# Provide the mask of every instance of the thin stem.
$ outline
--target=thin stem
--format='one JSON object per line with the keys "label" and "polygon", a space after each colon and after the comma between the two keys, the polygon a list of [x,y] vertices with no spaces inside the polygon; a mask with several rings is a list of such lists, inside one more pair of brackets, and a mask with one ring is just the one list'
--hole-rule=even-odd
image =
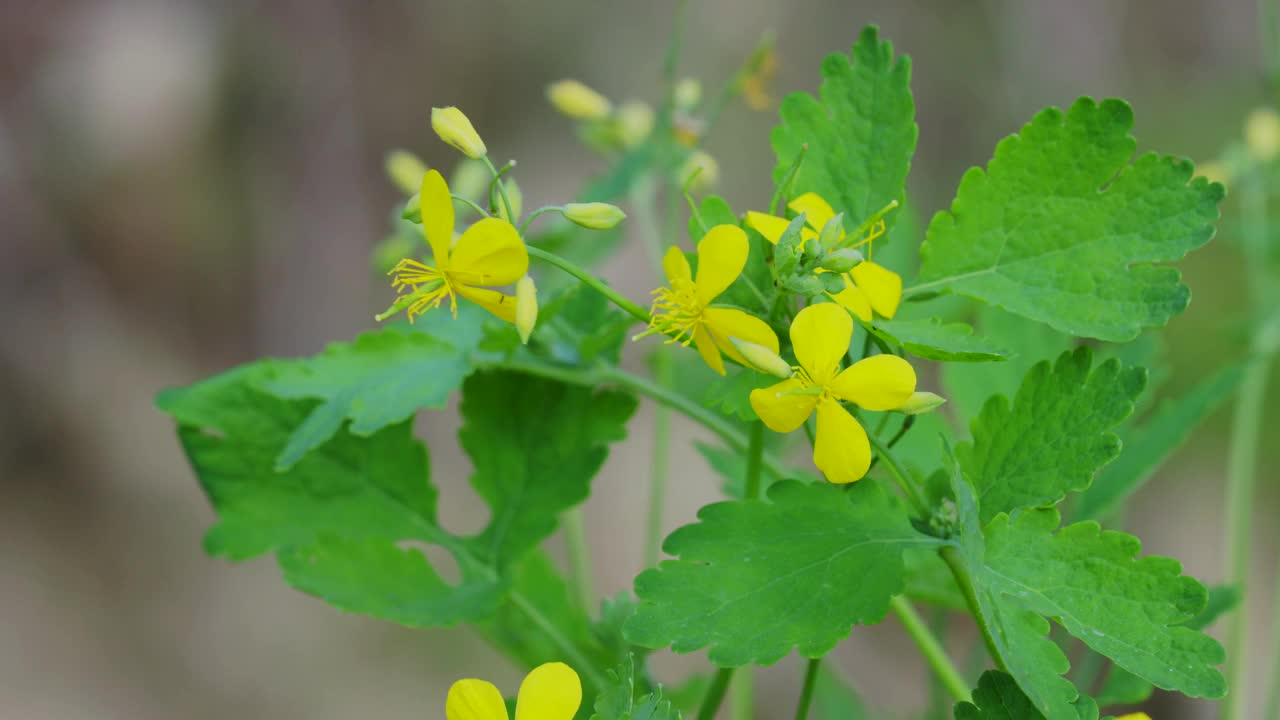
{"label": "thin stem", "polygon": [[1273,594],[1271,648],[1271,674],[1266,705],[1266,712],[1263,717],[1271,719],[1280,718],[1280,570],[1276,577],[1276,586]]}
{"label": "thin stem", "polygon": [[795,720],[806,720],[811,704],[819,668],[821,663],[821,658],[809,659],[806,668],[801,693],[799,698],[795,715]]}
{"label": "thin stem", "polygon": [[559,206],[544,206],[532,211],[520,227],[519,233],[522,238],[526,237],[529,228],[535,219],[544,214],[549,212],[558,211],[563,212],[565,207]]}
{"label": "thin stem", "polygon": [[754,720],[754,674],[751,666],[743,666],[736,671],[729,689],[730,697],[730,720]]}
{"label": "thin stem", "polygon": [[[653,445],[650,464],[650,491],[647,518],[647,534],[644,549],[645,567],[652,567],[657,564],[661,548],[667,479],[669,460],[671,412],[667,406],[659,404],[654,410],[653,433]],[[672,383],[673,369],[669,353],[659,351],[655,358],[656,385],[668,389]]]}
{"label": "thin stem", "polygon": [[488,156],[484,154],[481,158],[493,176],[493,181],[496,185],[510,221],[514,222],[518,219],[513,211],[513,204],[510,202],[505,185],[501,180],[502,175],[512,167],[513,163],[509,162],[501,172],[496,168]]}
{"label": "thin stem", "polygon": [[927,518],[930,513],[927,505],[917,489],[914,482],[908,477],[891,453],[890,448],[883,443],[875,436],[868,434],[870,442],[884,462],[894,480],[898,484],[921,518]]}
{"label": "thin stem", "polygon": [[744,490],[744,498],[748,500],[758,499],[761,491],[761,481],[763,461],[764,433],[764,426],[762,422],[756,421],[750,426],[747,454],[747,463]]}
{"label": "thin stem", "polygon": [[456,202],[459,202],[469,207],[483,217],[490,217],[490,213],[476,203],[467,198],[457,195],[451,194],[451,199]]}
{"label": "thin stem", "polygon": [[608,286],[602,281],[589,272],[572,262],[538,247],[530,245],[527,249],[529,255],[554,265],[580,280],[641,322],[648,324],[650,320],[649,313]]}
{"label": "thin stem", "polygon": [[908,634],[920,650],[926,661],[942,684],[957,702],[970,700],[970,686],[952,662],[941,643],[920,615],[905,597],[900,595],[892,598],[890,606]]}
{"label": "thin stem", "polygon": [[575,670],[584,675],[590,684],[597,688],[607,687],[604,678],[595,667],[593,663],[585,657],[579,648],[561,633],[559,629],[526,598],[519,591],[508,591],[508,597],[560,650],[573,665]]}
{"label": "thin stem", "polygon": [[720,668],[708,688],[697,715],[697,720],[713,720],[719,709],[734,671],[734,668]]}
{"label": "thin stem", "polygon": [[590,615],[595,607],[595,598],[592,578],[590,550],[586,535],[584,514],[581,505],[568,510],[564,515],[563,524],[571,573],[570,577],[571,585],[583,610]]}
{"label": "thin stem", "polygon": [[1003,671],[1007,671],[1006,665],[988,625],[977,598],[970,575],[955,547],[944,547],[938,551],[941,557],[951,570],[971,612],[980,630],[989,655],[997,668]]}

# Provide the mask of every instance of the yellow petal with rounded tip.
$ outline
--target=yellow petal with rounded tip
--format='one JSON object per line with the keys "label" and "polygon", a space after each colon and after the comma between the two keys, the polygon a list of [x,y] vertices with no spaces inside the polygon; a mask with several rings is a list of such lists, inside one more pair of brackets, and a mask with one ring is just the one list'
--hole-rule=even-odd
{"label": "yellow petal with rounded tip", "polygon": [[864,322],[869,322],[873,319],[872,307],[865,294],[851,281],[847,279],[845,288],[837,294],[828,294],[835,302],[847,309]]}
{"label": "yellow petal with rounded tip", "polygon": [[894,410],[910,399],[916,388],[917,378],[913,367],[904,359],[895,355],[883,354],[863,359],[846,369],[827,385],[829,390],[838,397],[871,411]]}
{"label": "yellow petal with rounded tip", "polygon": [[573,669],[562,663],[554,662],[541,665],[529,673],[521,684],[517,699],[515,720],[572,720],[582,702],[582,689],[579,677]]}
{"label": "yellow petal with rounded tip", "polygon": [[813,459],[830,483],[844,484],[860,480],[869,469],[871,458],[871,448],[865,431],[855,418],[836,401],[828,399],[819,403],[817,410],[817,427]]}
{"label": "yellow petal with rounded tip", "polygon": [[818,396],[813,394],[800,394],[792,392],[805,386],[799,379],[790,378],[767,388],[753,390],[749,398],[752,408],[765,425],[776,432],[785,433],[796,430],[808,419],[818,401]]}
{"label": "yellow petal with rounded tip", "polygon": [[840,361],[848,352],[853,330],[853,320],[841,305],[830,303],[819,303],[803,308],[795,317],[789,330],[797,360],[808,373],[815,384],[823,385],[835,377]]}
{"label": "yellow petal with rounded tip", "polygon": [[709,303],[728,288],[740,275],[747,261],[749,250],[749,243],[745,232],[738,226],[723,224],[712,227],[698,244],[698,263],[695,286],[698,299],[704,304]]}
{"label": "yellow petal with rounded tip", "polygon": [[1114,718],[1114,720],[1151,720],[1150,716],[1144,712],[1135,712]]}
{"label": "yellow petal with rounded tip", "polygon": [[451,253],[449,271],[461,282],[468,285],[507,285],[515,282],[527,273],[529,262],[527,249],[514,226],[510,223],[497,218],[485,218],[470,226],[459,238]]}
{"label": "yellow petal with rounded tip", "polygon": [[746,214],[746,223],[771,243],[776,245],[791,222],[783,218],[749,210]]}
{"label": "yellow petal with rounded tip", "polygon": [[730,338],[736,338],[765,347],[775,354],[779,352],[779,342],[776,335],[770,326],[762,320],[744,311],[733,308],[709,307],[703,311],[704,324],[719,348],[736,361],[748,367],[752,367],[733,344]]}
{"label": "yellow petal with rounded tip", "polygon": [[445,711],[447,720],[508,720],[508,714],[502,695],[494,685],[486,681],[475,679],[463,679],[454,683],[448,692]]}
{"label": "yellow petal with rounded tip", "polygon": [[807,225],[817,231],[821,231],[828,221],[835,216],[834,210],[821,196],[812,192],[807,192],[791,201],[787,206],[797,213],[805,213]]}
{"label": "yellow petal with rounded tip", "polygon": [[699,324],[694,330],[693,341],[695,346],[699,353],[710,368],[722,376],[726,374],[723,359],[716,343],[712,336],[703,325]]}
{"label": "yellow petal with rounded tip", "polygon": [[479,305],[497,317],[507,322],[515,323],[518,304],[516,298],[488,288],[461,285],[455,289],[458,295]]}
{"label": "yellow petal with rounded tip", "polygon": [[663,268],[669,282],[673,284],[679,281],[685,281],[692,282],[692,272],[688,261],[683,251],[675,246],[671,246],[663,257]]}
{"label": "yellow petal with rounded tip", "polygon": [[427,241],[431,248],[437,267],[442,270],[448,268],[455,221],[454,209],[448,186],[441,174],[435,170],[429,170],[422,178],[419,196],[423,231]]}
{"label": "yellow petal with rounded tip", "polygon": [[851,277],[866,296],[875,312],[886,318],[892,319],[899,305],[902,294],[902,279],[898,274],[870,261],[865,261],[854,267],[850,272]]}

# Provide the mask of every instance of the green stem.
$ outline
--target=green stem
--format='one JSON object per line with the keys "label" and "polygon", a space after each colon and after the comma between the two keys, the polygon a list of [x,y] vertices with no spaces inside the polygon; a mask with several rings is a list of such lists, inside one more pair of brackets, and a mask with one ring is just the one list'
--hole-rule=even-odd
{"label": "green stem", "polygon": [[597,688],[603,688],[607,686],[604,678],[589,659],[545,616],[526,598],[517,591],[511,590],[507,596],[560,650],[577,671],[586,676],[587,682]]}
{"label": "green stem", "polygon": [[720,668],[708,688],[697,715],[697,720],[714,720],[721,704],[734,671],[734,668]]}
{"label": "green stem", "polygon": [[818,673],[822,658],[813,658],[807,664],[803,684],[795,715],[795,720],[807,720]]}
{"label": "green stem", "polygon": [[[669,460],[671,411],[667,406],[659,404],[654,410],[653,431],[653,444],[650,466],[650,492],[647,519],[647,529],[645,549],[645,567],[652,567],[657,564],[661,548],[666,489]],[[655,359],[656,385],[668,389],[672,384],[673,369],[669,353],[659,351]]]}
{"label": "green stem", "polygon": [[764,426],[762,422],[756,421],[750,426],[747,454],[747,463],[744,488],[744,498],[748,500],[758,499],[760,494],[763,460],[764,434]]}
{"label": "green stem", "polygon": [[510,162],[501,173],[494,165],[488,156],[484,155],[481,159],[490,171],[497,186],[501,198],[507,212],[507,217],[514,223],[518,219],[513,211],[513,206],[509,199],[505,185],[501,180],[502,175],[511,167]]}
{"label": "green stem", "polygon": [[554,265],[580,280],[641,322],[648,324],[651,319],[648,312],[611,288],[592,274],[574,263],[535,246],[529,245],[527,249],[529,255]]}
{"label": "green stem", "polygon": [[968,570],[954,547],[944,547],[938,551],[941,557],[951,570],[956,581],[979,628],[991,659],[998,669],[1007,672],[1007,667],[992,634],[977,598],[975,590]]}
{"label": "green stem", "polygon": [[490,217],[489,212],[474,202],[467,198],[457,195],[451,195],[451,199],[456,202],[459,202],[469,207],[483,217],[486,218]]}
{"label": "green stem", "polygon": [[971,700],[969,685],[952,662],[937,637],[919,614],[906,598],[900,595],[892,598],[890,606],[908,634],[920,650],[926,661],[942,684],[957,702]]}
{"label": "green stem", "polygon": [[564,212],[564,206],[544,206],[532,211],[520,227],[519,233],[522,238],[526,237],[528,229],[536,218],[546,213],[555,211]]}
{"label": "green stem", "polygon": [[880,441],[876,436],[867,434],[871,444],[876,450],[879,458],[882,458],[891,475],[913,506],[920,518],[927,518],[930,513],[929,508],[915,486],[915,484],[906,474],[893,456],[889,447]]}
{"label": "green stem", "polygon": [[591,556],[585,528],[585,522],[582,506],[569,509],[564,515],[563,524],[571,573],[570,578],[572,587],[582,608],[588,615],[592,614],[595,607],[595,599],[591,567]]}
{"label": "green stem", "polygon": [[754,674],[751,666],[743,666],[736,671],[730,687],[730,720],[754,720]]}

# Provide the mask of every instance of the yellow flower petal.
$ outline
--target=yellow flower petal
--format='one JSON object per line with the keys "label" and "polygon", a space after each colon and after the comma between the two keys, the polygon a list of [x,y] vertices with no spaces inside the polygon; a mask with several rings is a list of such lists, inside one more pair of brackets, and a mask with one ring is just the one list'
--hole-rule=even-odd
{"label": "yellow flower petal", "polygon": [[817,429],[814,447],[814,462],[830,482],[840,484],[850,483],[862,478],[869,469],[871,458],[871,448],[865,431],[855,418],[836,401],[828,399],[819,403],[817,410]]}
{"label": "yellow flower petal", "polygon": [[671,246],[663,257],[663,268],[669,282],[673,284],[680,281],[692,282],[692,272],[688,261],[683,251],[675,246]]}
{"label": "yellow flower petal", "polygon": [[776,335],[766,322],[741,310],[731,308],[709,307],[703,311],[704,325],[720,350],[741,364],[751,367],[731,341],[733,337],[765,347],[775,354],[779,352],[779,343]]}
{"label": "yellow flower petal", "polygon": [[844,289],[835,295],[828,294],[835,302],[847,309],[864,322],[869,322],[873,319],[872,307],[865,294],[850,280],[846,279],[846,285]]}
{"label": "yellow flower petal", "polygon": [[504,285],[513,283],[526,274],[529,262],[527,249],[514,226],[510,223],[497,218],[485,218],[468,228],[458,240],[451,253],[449,272],[466,285]]}
{"label": "yellow flower petal", "polygon": [[764,389],[756,389],[751,392],[749,399],[753,409],[767,427],[777,432],[786,433],[796,430],[804,423],[813,411],[819,399],[817,395],[792,393],[796,390],[806,386],[797,378],[791,378]]}
{"label": "yellow flower petal", "polygon": [[806,307],[797,314],[792,323],[790,333],[794,351],[800,364],[808,373],[815,384],[823,385],[835,377],[840,361],[848,351],[853,329],[853,320],[842,306],[830,303],[821,303]]}
{"label": "yellow flower petal", "polygon": [[1151,720],[1150,716],[1144,712],[1136,712],[1117,717],[1113,720]]}
{"label": "yellow flower petal", "polygon": [[454,683],[448,692],[445,711],[447,720],[508,720],[508,714],[502,695],[494,685],[486,681],[475,679],[463,679]]}
{"label": "yellow flower petal", "polygon": [[797,213],[805,213],[807,226],[819,232],[835,214],[834,210],[822,197],[815,193],[809,192],[796,198],[789,203],[788,207]]}
{"label": "yellow flower petal", "polygon": [[454,208],[447,183],[438,171],[430,170],[422,178],[419,198],[423,231],[432,252],[437,267],[442,270],[448,268],[455,221]]}
{"label": "yellow flower petal", "polygon": [[745,232],[738,226],[723,224],[711,228],[698,244],[698,264],[695,285],[697,297],[704,304],[708,303],[727,289],[741,273],[746,263],[749,251],[749,244]]}
{"label": "yellow flower petal", "polygon": [[776,245],[790,222],[783,218],[749,210],[746,214],[746,224],[757,231],[771,243]]}
{"label": "yellow flower petal", "polygon": [[899,275],[871,261],[865,261],[855,266],[850,272],[853,279],[866,296],[875,312],[890,320],[896,312],[902,296],[902,280]]}
{"label": "yellow flower petal", "polygon": [[579,677],[573,669],[562,663],[555,662],[544,664],[536,668],[527,675],[520,688],[516,704],[515,720],[572,720],[582,702],[582,689]]}
{"label": "yellow flower petal", "polygon": [[697,324],[693,334],[693,343],[706,363],[716,372],[722,376],[726,374],[722,356],[715,341],[709,332],[702,324]]}
{"label": "yellow flower petal", "polygon": [[459,285],[456,289],[457,294],[479,305],[504,321],[514,323],[516,319],[517,308],[518,304],[515,297],[509,296],[493,289],[463,285]]}
{"label": "yellow flower petal", "polygon": [[841,372],[828,386],[829,390],[837,396],[868,410],[877,411],[896,409],[910,399],[915,390],[917,379],[913,367],[905,360],[895,355],[883,354],[863,359]]}

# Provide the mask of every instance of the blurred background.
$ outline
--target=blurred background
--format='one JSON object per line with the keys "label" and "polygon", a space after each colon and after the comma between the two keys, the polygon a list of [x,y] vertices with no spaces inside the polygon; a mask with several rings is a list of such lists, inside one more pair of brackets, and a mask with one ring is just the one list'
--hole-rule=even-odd
{"label": "blurred background", "polygon": [[[429,131],[431,105],[458,105],[469,114],[497,159],[517,158],[526,208],[567,200],[602,165],[543,100],[546,83],[574,76],[616,99],[656,99],[673,3],[382,0],[368,3],[335,1],[9,0],[0,4],[0,719],[41,720],[188,718],[441,718],[444,690],[458,676],[483,676],[514,690],[520,675],[465,630],[414,631],[340,613],[283,585],[270,559],[235,567],[203,556],[199,541],[212,516],[178,448],[170,422],[151,407],[155,392],[266,354],[307,355],[369,327],[392,293],[367,260],[401,197],[383,175],[384,152],[402,146],[447,169],[457,157]],[[960,176],[1044,105],[1068,106],[1078,95],[1125,97],[1134,105],[1141,147],[1208,160],[1240,133],[1245,114],[1266,100],[1253,0],[810,2],[693,0],[682,75],[700,76],[709,92],[731,74],[765,31],[777,32],[777,93],[816,89],[822,56],[849,48],[863,24],[874,23],[912,59],[920,136],[910,188],[925,216],[948,203]],[[1227,413],[1219,411],[1134,502],[1129,521],[1150,552],[1178,557],[1190,573],[1212,583],[1222,579],[1222,490]],[[1182,264],[1196,301],[1168,330],[1174,394],[1242,352],[1245,314],[1238,253],[1227,222],[1217,241]],[[602,475],[588,513],[600,591],[626,590],[639,566],[648,405],[644,408]],[[923,667],[893,620],[855,633],[838,652],[841,671],[863,689],[872,708],[921,709]],[[733,105],[706,146],[723,170],[720,190],[739,209],[766,203],[774,160],[766,138],[777,114]],[[432,447],[448,525],[459,531],[480,526],[486,516],[465,490],[468,465],[453,445],[452,410],[418,419]],[[1266,443],[1256,527],[1255,648],[1261,659],[1276,561],[1276,443]],[[716,495],[718,483],[690,449],[677,447],[667,524],[675,528]],[[787,716],[794,700],[798,668],[791,658],[757,676],[768,718]],[[640,298],[651,286],[638,241],[603,268],[618,288]],[[1157,719],[1217,717],[1212,704],[1157,694],[1148,707]],[[1259,706],[1265,674],[1259,658],[1251,688]],[[670,680],[697,657],[662,665]],[[1274,438],[1278,412],[1262,435]]]}

